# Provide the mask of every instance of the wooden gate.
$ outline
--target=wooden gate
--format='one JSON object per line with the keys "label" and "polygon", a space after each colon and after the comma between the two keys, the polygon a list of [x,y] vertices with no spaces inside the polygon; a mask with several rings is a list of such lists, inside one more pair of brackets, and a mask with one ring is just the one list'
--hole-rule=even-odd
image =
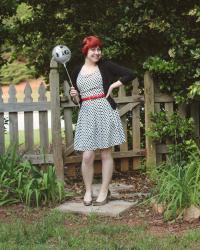
{"label": "wooden gate", "polygon": [[[54,164],[56,167],[56,174],[59,179],[64,180],[64,176],[77,176],[80,172],[82,153],[74,151],[73,142],[75,127],[74,121],[72,121],[72,116],[80,109],[71,100],[69,93],[70,88],[67,82],[60,84],[58,66],[56,62],[51,60],[49,80],[50,84],[50,100],[47,100],[45,85],[41,84],[38,91],[39,95],[38,101],[33,101],[30,85],[27,83],[24,93],[25,95],[23,102],[17,102],[15,85],[9,86],[9,95],[8,102],[4,102],[2,95],[2,91],[0,86],[0,154],[5,153],[4,115],[8,112],[9,120],[9,126],[10,144],[19,144],[18,113],[24,112],[24,120],[19,122],[24,124],[24,158],[29,160],[34,164]],[[154,167],[162,161],[163,155],[165,156],[167,152],[167,143],[161,145],[155,144],[149,136],[145,136],[145,132],[150,128],[151,124],[150,113],[164,108],[169,115],[174,112],[174,100],[171,96],[164,93],[160,93],[148,71],[144,76],[144,90],[140,90],[137,78],[126,88],[122,85],[113,97],[117,104],[126,137],[126,142],[120,145],[113,146],[112,150],[114,161],[115,171],[125,171],[140,169],[143,165],[143,160],[145,160],[145,167],[149,168]],[[178,110],[182,116],[186,116],[193,117],[195,124],[195,133],[197,142],[200,144],[200,100],[195,100],[192,104],[187,106],[188,113],[186,109],[187,104],[178,106]],[[33,124],[34,118],[32,113],[37,112],[39,117],[39,143],[35,149],[33,137],[34,133]],[[101,173],[101,161],[100,150],[96,150],[95,161],[95,173]],[[49,139],[48,127],[49,127],[47,116],[49,110],[51,113],[51,133],[52,143]],[[63,87],[63,96],[60,96],[60,87]],[[61,118],[64,122],[64,131],[61,127]]]}
{"label": "wooden gate", "polygon": [[[60,99],[59,92],[59,76],[56,61],[51,62],[50,82],[52,109],[52,132],[54,155],[54,163],[60,166],[63,164],[66,175],[75,176],[80,174],[80,169],[82,158],[82,152],[74,152],[73,139],[75,129],[72,120],[72,116],[73,110],[79,112],[79,108],[71,100],[69,93],[70,88],[66,80],[63,84],[63,95]],[[129,170],[138,169],[141,167],[141,160],[145,155],[144,142],[142,146],[142,142],[141,129],[145,130],[141,126],[141,114],[144,113],[144,96],[140,95],[139,90],[139,83],[136,78],[132,83],[132,89],[128,96],[123,85],[121,86],[117,96],[113,97],[118,105],[119,112],[127,140],[123,144],[112,147],[115,171],[119,170],[125,172]],[[94,165],[96,174],[101,172],[101,161],[100,150],[95,150],[95,160]],[[65,126],[64,133],[64,138],[56,135],[61,135],[60,120],[59,118],[62,111]],[[61,110],[58,110],[60,106]]]}

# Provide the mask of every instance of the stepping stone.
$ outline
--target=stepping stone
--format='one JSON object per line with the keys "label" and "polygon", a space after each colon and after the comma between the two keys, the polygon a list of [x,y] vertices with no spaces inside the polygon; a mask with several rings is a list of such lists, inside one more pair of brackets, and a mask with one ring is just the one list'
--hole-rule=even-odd
{"label": "stepping stone", "polygon": [[[71,212],[89,215],[91,213],[95,213],[99,215],[115,217],[119,217],[121,215],[129,209],[138,203],[138,200],[131,201],[119,200],[121,196],[120,191],[128,191],[132,189],[133,187],[132,185],[128,185],[119,183],[111,183],[109,186],[111,193],[112,198],[111,199],[108,203],[102,206],[84,206],[82,199],[81,200],[74,200],[66,202],[63,204],[53,209],[56,209],[63,212]],[[98,194],[101,186],[101,184],[94,184],[92,185],[93,193],[93,197],[97,197]],[[130,194],[131,198],[135,195],[132,193]],[[113,198],[118,200],[112,200]],[[136,195],[139,193],[135,194]]]}
{"label": "stepping stone", "polygon": [[102,206],[84,206],[83,202],[78,202],[70,201],[63,204],[53,209],[55,209],[64,212],[71,212],[89,215],[91,213],[95,213],[99,215],[109,216],[114,217],[118,217],[126,211],[132,207],[137,204],[137,200],[136,202],[131,202],[120,200],[113,200],[115,201],[110,201],[106,204]]}
{"label": "stepping stone", "polygon": [[[118,183],[113,183],[109,185],[109,188],[111,192],[112,196],[113,197],[117,198],[120,194],[119,191],[126,190],[128,191],[129,190],[134,187],[131,185],[122,184]],[[93,196],[96,197],[97,197],[98,194],[101,186],[101,184],[93,184],[92,186],[93,192]]]}

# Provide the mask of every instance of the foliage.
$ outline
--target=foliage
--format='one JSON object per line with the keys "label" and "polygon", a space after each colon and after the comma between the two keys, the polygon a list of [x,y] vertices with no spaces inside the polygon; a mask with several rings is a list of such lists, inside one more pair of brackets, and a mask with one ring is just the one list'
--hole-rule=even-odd
{"label": "foliage", "polygon": [[[188,161],[186,162],[176,158],[171,153],[167,161],[167,162],[161,164],[159,167],[155,168],[151,174],[153,180],[155,181],[156,185],[153,192],[154,192],[157,202],[164,204],[165,208],[164,215],[165,220],[174,219],[178,216],[181,216],[184,209],[193,205],[200,206],[200,167],[199,169],[200,161],[200,151],[197,146],[193,142],[193,154],[189,154]],[[190,149],[184,151],[190,151]]]}
{"label": "foliage", "polygon": [[54,166],[48,166],[47,172],[40,170],[29,162],[27,161],[22,162],[21,157],[17,154],[16,147],[10,147],[4,155],[0,155],[0,205],[10,204],[22,202],[29,206],[36,206],[45,205],[62,201],[66,197],[71,195],[70,193],[65,191],[63,182],[57,180]]}
{"label": "foliage", "polygon": [[156,185],[153,189],[153,194],[151,198],[156,198],[157,203],[162,203],[165,207],[164,218],[167,220],[175,218],[182,215],[183,209],[188,207],[193,204],[199,206],[200,202],[199,198],[200,192],[200,171],[199,167],[200,163],[200,151],[194,140],[193,132],[194,130],[194,121],[190,118],[183,118],[176,112],[167,117],[167,114],[164,110],[150,115],[151,119],[153,123],[150,129],[145,133],[149,136],[156,142],[162,142],[166,140],[172,144],[167,145],[168,149],[167,160],[152,170],[153,171],[149,174]]}
{"label": "foliage", "polygon": [[[200,47],[199,34],[200,30],[199,21],[199,3],[195,0],[190,0],[182,1],[176,0],[165,1],[157,0],[153,1],[143,0],[107,1],[103,4],[99,1],[92,2],[76,0],[62,1],[35,1],[25,0],[16,2],[11,9],[11,4],[7,4],[9,11],[7,15],[3,15],[2,21],[3,25],[3,29],[7,31],[6,39],[10,44],[15,46],[15,53],[13,53],[13,59],[21,54],[28,58],[30,64],[34,64],[38,75],[48,76],[52,49],[57,44],[65,44],[72,50],[72,59],[69,64],[70,71],[82,58],[80,56],[80,48],[83,37],[93,34],[99,35],[104,40],[104,47],[103,52],[105,57],[111,58],[132,68],[136,71],[139,78],[143,78],[144,70],[150,70],[153,74],[154,78],[159,81],[161,89],[166,90],[173,94],[178,102],[189,100],[188,93],[192,87],[199,79]],[[199,90],[195,92],[199,96]]]}
{"label": "foliage", "polygon": [[16,84],[20,82],[21,81],[29,79],[34,77],[35,76],[35,72],[34,67],[35,66],[27,67],[25,63],[21,63],[18,61],[14,61],[11,63],[5,64],[0,70],[0,79],[2,84],[9,84],[11,83]]}
{"label": "foliage", "polygon": [[188,90],[189,90],[188,94],[188,98],[192,99],[197,96],[200,95],[200,81],[195,81],[197,82],[193,82],[195,83],[189,87]]}
{"label": "foliage", "polygon": [[194,122],[192,118],[184,118],[182,117],[176,112],[168,116],[166,112],[164,111],[159,111],[161,112],[150,113],[150,118],[153,123],[150,129],[146,131],[146,135],[150,136],[152,137],[154,141],[161,141],[166,139],[170,139],[172,143],[181,143],[190,138],[193,136],[194,124]]}
{"label": "foliage", "polygon": [[192,118],[184,118],[176,112],[172,114],[167,116],[167,113],[164,111],[159,111],[161,112],[150,113],[150,118],[152,122],[151,127],[147,130],[145,132],[146,135],[151,137],[154,142],[165,143],[168,139],[168,145],[167,143],[169,157],[173,158],[176,162],[181,163],[179,162],[186,163],[190,154],[193,154],[196,150],[196,144],[194,141],[195,138],[194,133],[194,122]]}
{"label": "foliage", "polygon": [[7,61],[3,58],[2,54],[3,50],[3,46],[9,38],[9,31],[4,24],[4,20],[9,17],[15,15],[17,6],[18,5],[17,1],[13,0],[3,0],[1,1],[0,16],[0,51],[1,49],[0,58],[0,66],[2,66]]}

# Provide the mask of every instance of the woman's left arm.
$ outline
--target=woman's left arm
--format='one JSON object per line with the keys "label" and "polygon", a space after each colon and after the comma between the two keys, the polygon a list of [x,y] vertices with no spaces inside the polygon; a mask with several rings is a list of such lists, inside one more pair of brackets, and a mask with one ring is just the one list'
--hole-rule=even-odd
{"label": "woman's left arm", "polygon": [[136,79],[136,74],[129,68],[119,65],[118,64],[111,61],[107,61],[107,65],[106,65],[108,69],[111,73],[117,77],[119,77],[119,79],[118,79],[121,83],[125,85],[129,82],[133,80],[135,77]]}
{"label": "woman's left arm", "polygon": [[118,81],[115,82],[110,85],[108,92],[106,96],[106,98],[110,95],[113,89],[119,87],[123,85],[125,85],[129,82],[136,78],[136,74],[129,68],[122,66],[110,61],[107,61],[107,67],[110,72],[117,77],[119,77]]}

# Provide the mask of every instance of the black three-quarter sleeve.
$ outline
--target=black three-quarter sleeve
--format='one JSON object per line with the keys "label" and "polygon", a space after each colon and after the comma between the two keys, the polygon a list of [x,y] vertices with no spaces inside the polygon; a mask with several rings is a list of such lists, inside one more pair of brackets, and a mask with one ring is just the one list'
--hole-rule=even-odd
{"label": "black three-quarter sleeve", "polygon": [[106,64],[108,65],[106,65],[108,69],[108,71],[109,69],[111,73],[119,78],[118,80],[120,80],[124,85],[133,80],[136,78],[136,74],[129,68],[119,65],[118,64],[113,62],[109,60],[108,60]]}

